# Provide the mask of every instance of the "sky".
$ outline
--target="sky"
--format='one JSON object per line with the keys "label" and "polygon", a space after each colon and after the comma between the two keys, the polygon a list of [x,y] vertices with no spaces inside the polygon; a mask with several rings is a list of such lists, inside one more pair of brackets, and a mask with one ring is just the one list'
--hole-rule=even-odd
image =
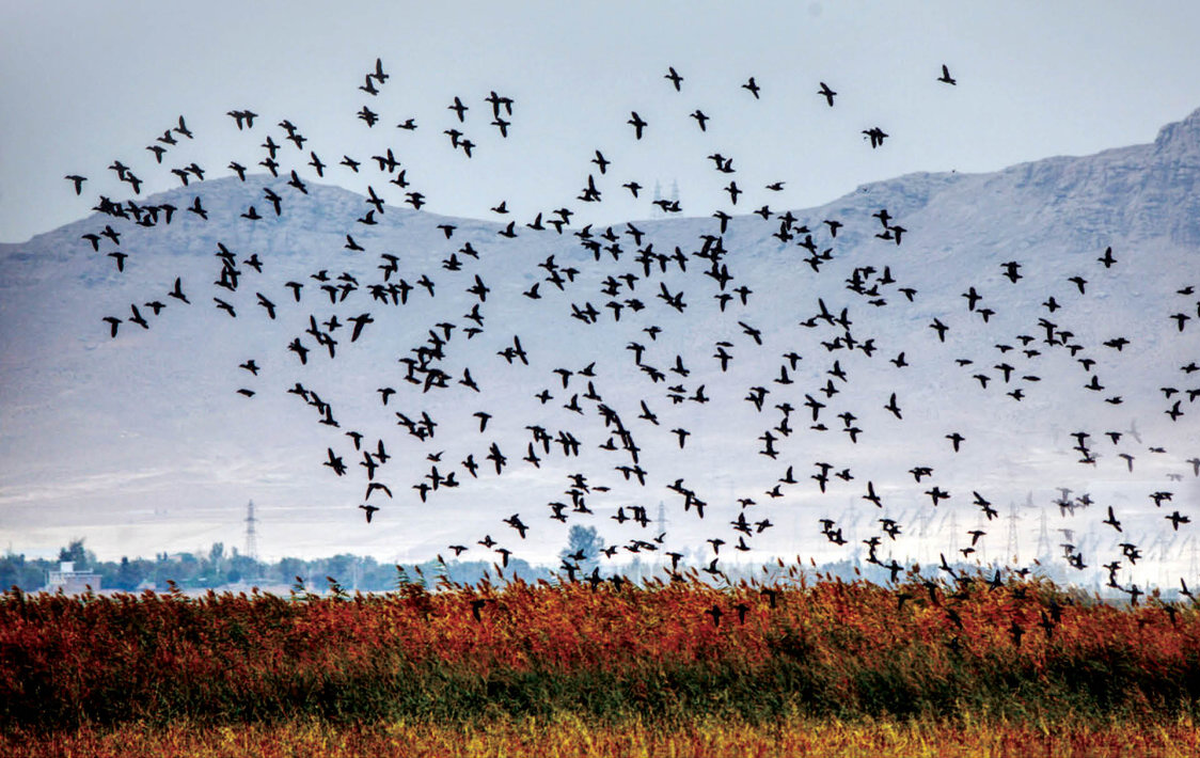
{"label": "sky", "polygon": [[[325,181],[365,193],[366,179],[336,165],[343,154],[363,159],[390,146],[436,214],[497,220],[490,208],[503,200],[521,222],[578,194],[598,149],[613,163],[611,171],[659,182],[666,198],[677,188],[686,215],[704,216],[726,203],[723,178],[701,156],[712,144],[748,174],[785,183],[777,194],[755,186],[754,202],[799,209],[826,204],[863,184],[913,172],[987,172],[1056,155],[1081,155],[1153,140],[1159,128],[1200,108],[1200,51],[1194,43],[1200,12],[1197,3],[1037,2],[756,2],[734,8],[729,2],[430,3],[360,2],[347,11],[324,2],[92,3],[22,3],[0,0],[6,22],[0,32],[0,242],[18,243],[88,215],[97,194],[124,199],[129,191],[106,166],[118,159],[148,179],[142,196],[180,186],[145,148],[183,115],[197,140],[171,148],[170,165],[201,164],[211,177],[229,176],[230,157],[258,153],[257,140],[283,118],[295,123],[328,166]],[[651,217],[649,186],[640,198],[608,194],[601,204],[573,204],[576,225]],[[505,141],[489,125],[485,96],[492,91],[514,98],[513,124]],[[457,95],[470,107],[463,130],[478,144],[473,158],[451,148],[443,130],[459,126],[449,106]],[[377,98],[358,90],[378,57],[390,78]],[[227,111],[246,108],[261,115],[259,134],[240,133]],[[657,139],[637,142],[627,121],[635,111]],[[876,126],[890,134],[882,148],[873,151],[861,133]],[[355,115],[365,104],[386,116],[371,130]],[[695,107],[712,117],[704,134],[683,114]],[[839,93],[832,109],[817,92],[822,81]],[[670,66],[684,76],[680,93],[663,77]],[[64,175],[89,177],[79,198]],[[959,82],[953,88],[937,81],[944,64]],[[742,87],[751,76],[762,90],[758,100]],[[396,122],[412,117],[416,131],[396,130]]]}
{"label": "sky", "polygon": [[[738,14],[725,2],[490,3],[469,1],[450,4],[361,2],[348,11],[324,2],[178,3],[7,2],[0,45],[0,242],[20,242],[89,213],[88,192],[76,199],[65,174],[87,175],[91,193],[120,190],[108,166],[115,158],[149,175],[153,158],[144,148],[181,115],[204,139],[194,156],[203,168],[222,176],[235,126],[225,111],[245,107],[274,122],[287,117],[317,144],[352,155],[369,132],[353,115],[369,100],[375,109],[418,119],[415,133],[380,124],[368,136],[388,142],[421,181],[432,212],[481,218],[502,198],[518,214],[575,194],[595,149],[653,167],[667,197],[677,182],[685,210],[716,206],[719,188],[706,179],[710,168],[687,151],[699,134],[690,120],[664,114],[673,95],[714,117],[709,126],[743,166],[775,168],[786,187],[775,203],[804,208],[830,201],[863,183],[915,171],[981,172],[1060,154],[1082,154],[1152,140],[1159,127],[1200,107],[1200,51],[1194,44],[1200,9],[1195,3],[1039,2],[757,2]],[[517,101],[510,139],[500,152],[490,126],[467,131],[479,145],[469,182],[461,172],[467,160],[446,161],[453,96],[480,110],[492,89]],[[654,130],[672,129],[676,149],[624,151],[627,112],[638,111]],[[612,198],[593,212],[599,222],[650,215],[645,199]],[[357,90],[378,56],[395,79],[376,100]],[[860,132],[877,125],[892,135],[884,150],[869,150]],[[840,94],[832,110],[815,91],[823,80]],[[934,81],[945,63],[960,83],[953,89]],[[685,77],[680,94],[663,77],[670,65]],[[758,102],[740,87],[752,75],[762,89]],[[142,190],[151,193],[172,187],[168,173]],[[330,178],[358,191],[350,171]]]}

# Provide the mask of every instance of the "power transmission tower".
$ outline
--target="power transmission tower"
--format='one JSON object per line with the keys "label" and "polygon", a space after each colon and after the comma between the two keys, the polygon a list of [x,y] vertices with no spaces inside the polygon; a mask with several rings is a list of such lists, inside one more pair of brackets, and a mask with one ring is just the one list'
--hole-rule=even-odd
{"label": "power transmission tower", "polygon": [[[950,549],[952,554],[961,556],[958,552],[958,543],[959,545],[957,515],[955,511],[951,510],[949,517],[950,525]],[[942,520],[944,525],[945,519]]]}
{"label": "power transmission tower", "polygon": [[[657,521],[658,531],[660,536],[665,535],[667,530],[667,524],[665,504],[661,499],[658,508]],[[667,558],[660,554],[659,559],[658,568],[662,568],[665,564]]]}
{"label": "power transmission tower", "polygon": [[1011,560],[1014,568],[1020,565],[1019,555],[1018,534],[1017,530],[1018,512],[1015,503],[1010,501],[1010,507],[1009,522],[1007,536],[1005,560]]}
{"label": "power transmission tower", "polygon": [[258,561],[256,526],[258,520],[255,515],[255,507],[252,499],[248,504],[246,521],[245,551],[245,555],[254,562]]}
{"label": "power transmission tower", "polygon": [[1200,563],[1198,563],[1197,541],[1193,534],[1189,536],[1190,546],[1190,556],[1188,573],[1190,577],[1195,578],[1200,570]]}
{"label": "power transmission tower", "polygon": [[929,530],[935,515],[931,509],[922,509],[919,505],[914,508],[911,517],[906,515],[903,520],[904,524],[915,518],[917,529],[917,555],[918,561],[928,562],[929,555],[927,550],[928,544],[927,538]]}
{"label": "power transmission tower", "polygon": [[1051,556],[1051,549],[1047,526],[1047,518],[1045,510],[1043,509],[1040,516],[1040,523],[1037,547],[1037,557],[1039,561],[1045,562]]}

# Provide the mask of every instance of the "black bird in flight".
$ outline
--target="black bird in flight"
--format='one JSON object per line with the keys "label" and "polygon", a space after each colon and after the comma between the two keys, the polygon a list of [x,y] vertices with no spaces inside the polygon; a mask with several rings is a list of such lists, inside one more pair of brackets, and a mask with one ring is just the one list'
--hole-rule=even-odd
{"label": "black bird in flight", "polygon": [[877,127],[873,127],[862,131],[864,138],[869,139],[873,149],[882,145],[885,138],[890,136]]}
{"label": "black bird in flight", "polygon": [[199,196],[196,196],[191,207],[188,208],[189,211],[201,217],[202,219],[207,220],[208,216],[207,211],[202,206]]}
{"label": "black bird in flight", "polygon": [[956,81],[950,74],[946,65],[942,63],[942,75],[938,79],[938,81],[951,85],[956,85]]}
{"label": "black bird in flight", "polygon": [[1179,523],[1190,523],[1190,519],[1188,516],[1182,515],[1176,510],[1171,514],[1165,517],[1167,520],[1171,521],[1173,530],[1177,531]]}
{"label": "black bird in flight", "polygon": [[604,158],[603,154],[599,150],[595,150],[595,158],[591,161],[597,165],[601,174],[605,175],[607,167],[611,162]]}
{"label": "black bird in flight", "polygon": [[247,110],[232,110],[226,113],[235,119],[236,124],[239,131],[244,129],[253,127],[253,119],[259,115]]}
{"label": "black bird in flight", "polygon": [[755,81],[755,77],[751,76],[745,84],[741,85],[741,87],[751,92],[757,101],[759,98],[760,88]]}
{"label": "black bird in flight", "polygon": [[372,111],[364,105],[357,115],[358,118],[366,123],[369,128],[374,126],[379,118],[378,114]]}
{"label": "black bird in flight", "polygon": [[377,57],[375,64],[375,70],[373,74],[369,74],[368,76],[374,76],[374,78],[382,84],[389,78],[389,75],[384,72],[382,65],[381,59]]}
{"label": "black bird in flight", "polygon": [[948,330],[948,326],[942,323],[939,319],[935,317],[933,323],[928,326],[937,331],[940,342],[945,342],[945,334]]}
{"label": "black bird in flight", "polygon": [[181,114],[178,118],[178,126],[173,128],[173,131],[189,139],[193,139],[193,134],[186,126],[184,117]]}
{"label": "black bird in flight", "polygon": [[631,118],[626,122],[635,128],[635,135],[636,139],[641,140],[643,135],[643,130],[647,123],[635,111],[631,113]]}
{"label": "black bird in flight", "polygon": [[874,488],[873,482],[869,480],[867,486],[867,494],[862,497],[878,507],[883,508],[881,501]]}
{"label": "black bird in flight", "polygon": [[186,304],[190,304],[190,302],[182,291],[181,286],[181,278],[176,277],[173,289],[168,295],[181,301]]}
{"label": "black bird in flight", "polygon": [[888,404],[884,408],[894,414],[897,419],[902,419],[901,410],[897,404],[896,393],[893,392],[890,397]]}
{"label": "black bird in flight", "polygon": [[75,191],[77,195],[81,195],[81,187],[83,182],[87,181],[86,177],[78,175],[68,175],[63,178],[73,182]]}
{"label": "black bird in flight", "polygon": [[826,98],[828,106],[831,107],[834,105],[834,98],[838,93],[832,90],[831,90],[825,82],[820,82],[821,89],[818,93]]}
{"label": "black bird in flight", "polygon": [[669,67],[669,72],[663,77],[670,80],[677,91],[681,91],[681,82],[683,81],[683,77],[677,73],[673,67]]}
{"label": "black bird in flight", "polygon": [[1120,522],[1115,517],[1112,506],[1108,506],[1108,517],[1102,522],[1111,526],[1119,532],[1122,531]]}

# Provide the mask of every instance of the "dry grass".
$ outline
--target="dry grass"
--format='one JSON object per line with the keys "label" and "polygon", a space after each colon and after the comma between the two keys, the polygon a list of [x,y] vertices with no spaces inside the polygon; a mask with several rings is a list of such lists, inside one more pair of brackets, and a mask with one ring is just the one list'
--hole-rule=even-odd
{"label": "dry grass", "polygon": [[445,586],[433,592],[412,584],[381,596],[160,595],[81,597],[0,594],[0,755],[86,756],[498,755],[835,756],[1200,755],[1195,719],[1200,701],[1200,613],[1193,607],[1151,601],[1138,608],[1116,608],[1041,581],[943,583],[912,576],[895,588],[833,580],[717,588],[692,580],[642,587],[577,584]]}
{"label": "dry grass", "polygon": [[581,758],[597,756],[671,756],[679,758],[710,756],[795,756],[854,757],[1021,758],[1032,755],[1087,758],[1147,756],[1190,758],[1200,754],[1200,732],[1189,719],[1151,727],[1122,724],[1016,724],[1004,721],[943,723],[931,721],[862,720],[853,722],[793,717],[768,725],[729,719],[693,720],[668,728],[633,719],[603,725],[569,717],[502,719],[450,725],[410,720],[344,727],[317,720],[222,726],[170,725],[162,728],[130,723],[111,730],[87,728],[74,732],[38,736],[15,734],[0,739],[0,753],[13,758],[84,756],[99,758],[281,758],[286,755],[337,758],[356,756],[538,756],[542,758]]}

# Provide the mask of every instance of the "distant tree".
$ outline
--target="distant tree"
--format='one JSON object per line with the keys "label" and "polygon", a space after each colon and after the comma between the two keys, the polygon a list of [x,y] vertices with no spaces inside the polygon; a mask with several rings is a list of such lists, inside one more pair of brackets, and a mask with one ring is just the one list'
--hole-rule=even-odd
{"label": "distant tree", "polygon": [[[568,545],[558,556],[563,560],[578,564],[583,572],[589,575],[599,564],[599,555],[605,546],[595,527],[585,527],[575,524],[568,532]],[[577,559],[581,553],[583,557],[581,561]]]}
{"label": "distant tree", "polygon": [[639,582],[642,580],[647,567],[643,562],[640,555],[635,555],[633,559],[623,572],[625,577],[635,582]]}
{"label": "distant tree", "polygon": [[296,576],[306,577],[309,572],[307,563],[301,559],[292,557],[284,557],[279,562],[275,573],[279,581],[291,585],[294,581]]}
{"label": "distant tree", "polygon": [[360,581],[360,589],[368,591],[384,591],[394,588],[396,581],[396,570],[393,564],[380,564],[372,557],[368,556],[363,559],[362,574]]}
{"label": "distant tree", "polygon": [[23,554],[6,554],[0,558],[0,590],[6,590],[14,586],[28,592],[36,591],[45,586],[46,578],[46,571],[43,565],[45,561],[27,561]]}
{"label": "distant tree", "polygon": [[330,576],[337,580],[340,585],[348,589],[355,588],[358,578],[356,570],[359,559],[355,555],[343,553],[335,555],[323,561],[324,565],[319,569],[324,576]]}
{"label": "distant tree", "polygon": [[224,582],[226,573],[228,569],[228,561],[226,555],[226,550],[223,542],[213,542],[204,564],[203,576],[207,586],[215,586]]}
{"label": "distant tree", "polygon": [[181,587],[193,587],[202,586],[204,582],[200,579],[202,572],[202,564],[192,553],[182,553],[172,558],[164,554],[152,565],[148,567],[146,578],[153,580],[158,590],[165,590],[169,581],[173,581]]}
{"label": "distant tree", "polygon": [[248,581],[253,582],[263,575],[260,564],[249,557],[235,552],[234,556],[230,560],[231,566],[225,577],[229,582]]}
{"label": "distant tree", "polygon": [[71,540],[68,546],[60,549],[58,561],[63,562],[74,562],[74,571],[85,571],[92,567],[95,561],[94,554],[84,549],[84,542],[83,538]]}
{"label": "distant tree", "polygon": [[131,591],[135,589],[142,579],[135,565],[130,561],[128,557],[123,556],[118,567],[113,585],[115,589],[126,591]]}

